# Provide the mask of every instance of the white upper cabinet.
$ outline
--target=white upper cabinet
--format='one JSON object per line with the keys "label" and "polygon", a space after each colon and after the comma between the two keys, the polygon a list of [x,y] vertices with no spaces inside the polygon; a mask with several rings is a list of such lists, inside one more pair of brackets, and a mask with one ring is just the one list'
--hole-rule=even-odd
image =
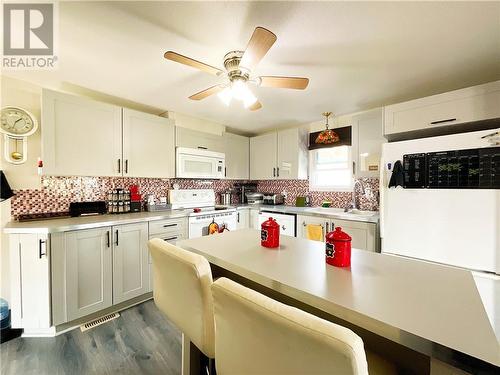
{"label": "white upper cabinet", "polygon": [[229,179],[249,179],[249,138],[247,137],[229,133],[224,133],[225,153],[225,162],[226,170],[225,177]]}
{"label": "white upper cabinet", "polygon": [[382,144],[388,141],[383,135],[383,109],[379,108],[374,110],[368,111],[353,118],[353,122],[356,126],[357,134],[357,145],[354,149],[358,155],[353,155],[356,164],[355,173],[355,178],[366,177],[378,177],[379,173]]}
{"label": "white upper cabinet", "polygon": [[307,179],[307,165],[308,161],[307,140],[307,134],[304,128],[294,128],[266,134],[250,138],[250,179]]}
{"label": "white upper cabinet", "polygon": [[277,132],[278,151],[277,156],[277,166],[276,177],[280,179],[307,179],[307,165],[308,161],[307,140],[307,135],[303,128],[294,128]]}
{"label": "white upper cabinet", "polygon": [[453,91],[418,99],[385,107],[384,131],[386,135],[429,129],[433,129],[449,125],[455,125],[500,117],[500,80],[486,84]]}
{"label": "white upper cabinet", "polygon": [[116,106],[44,89],[42,95],[42,149],[44,165],[44,173],[51,175],[115,176],[121,175],[121,150],[122,146],[121,129],[121,108]]}
{"label": "white upper cabinet", "polygon": [[250,179],[255,180],[259,180],[272,179],[276,178],[277,154],[277,133],[275,132],[250,138]]}
{"label": "white upper cabinet", "polygon": [[175,176],[175,129],[173,120],[137,111],[123,108],[123,175],[130,177],[138,177],[167,178]]}
{"label": "white upper cabinet", "polygon": [[175,145],[178,147],[184,147],[198,149],[203,149],[218,152],[224,153],[225,146],[223,137],[215,134],[198,131],[188,128],[176,126],[176,140]]}

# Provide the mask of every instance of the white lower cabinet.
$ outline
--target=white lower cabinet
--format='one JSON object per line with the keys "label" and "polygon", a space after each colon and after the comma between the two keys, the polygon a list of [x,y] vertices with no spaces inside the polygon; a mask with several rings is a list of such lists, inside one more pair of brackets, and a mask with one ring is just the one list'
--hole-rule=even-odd
{"label": "white lower cabinet", "polygon": [[148,237],[148,223],[135,223],[133,224],[122,225],[113,227],[113,304],[117,304],[138,296],[148,292],[149,286],[149,268],[147,243]]}
{"label": "white lower cabinet", "polygon": [[246,208],[242,209],[237,210],[237,229],[245,229],[250,228],[250,209]]}
{"label": "white lower cabinet", "polygon": [[52,324],[57,325],[71,321],[99,311],[119,303],[147,293],[149,288],[149,274],[147,240],[148,236],[148,223],[135,223],[107,227],[51,234],[52,296]]}
{"label": "white lower cabinet", "polygon": [[57,324],[73,320],[112,306],[112,227],[94,229],[74,231],[58,234],[53,242],[53,281],[52,285],[53,297],[54,323]]}
{"label": "white lower cabinet", "polygon": [[50,247],[48,235],[44,234],[16,234],[9,237],[10,250],[11,306],[11,324],[13,328],[25,328],[25,335],[48,335],[51,325],[50,284]]}
{"label": "white lower cabinet", "polygon": [[377,225],[373,223],[336,219],[332,219],[325,217],[315,216],[297,215],[297,237],[308,238],[307,233],[307,225],[322,225],[322,241],[325,241],[325,234],[333,230],[337,227],[341,227],[343,231],[350,235],[352,239],[352,248],[361,249],[374,252],[378,250],[377,231]]}

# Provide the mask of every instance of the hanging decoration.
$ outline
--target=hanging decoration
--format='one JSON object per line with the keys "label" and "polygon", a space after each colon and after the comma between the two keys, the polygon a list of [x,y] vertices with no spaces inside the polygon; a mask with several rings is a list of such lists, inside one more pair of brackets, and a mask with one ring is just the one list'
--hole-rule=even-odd
{"label": "hanging decoration", "polygon": [[330,129],[329,128],[328,120],[329,118],[332,114],[332,112],[325,112],[321,115],[325,116],[326,122],[325,126],[325,130],[321,131],[316,138],[315,141],[316,144],[332,144],[337,142],[340,140],[339,136],[334,130]]}

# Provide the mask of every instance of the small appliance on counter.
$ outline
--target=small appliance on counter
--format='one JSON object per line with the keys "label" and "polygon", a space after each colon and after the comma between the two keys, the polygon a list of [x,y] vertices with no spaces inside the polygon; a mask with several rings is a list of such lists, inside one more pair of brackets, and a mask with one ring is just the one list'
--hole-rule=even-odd
{"label": "small appliance on counter", "polygon": [[256,204],[262,204],[264,200],[264,196],[262,193],[254,192],[249,192],[245,193],[246,202],[244,203],[247,203],[251,205]]}
{"label": "small appliance on counter", "polygon": [[142,204],[141,203],[142,199],[142,195],[139,192],[139,190],[137,185],[132,185],[129,187],[130,195],[130,211],[133,212],[140,212]]}
{"label": "small appliance on counter", "polygon": [[247,199],[246,194],[249,193],[257,192],[257,183],[235,183],[234,186],[235,192],[237,195],[240,203],[245,204],[245,203],[249,203]]}
{"label": "small appliance on counter", "polygon": [[116,188],[108,193],[108,213],[116,214],[121,213],[126,213],[130,212],[130,191],[126,190],[122,188]]}
{"label": "small appliance on counter", "polygon": [[84,215],[88,215],[105,214],[106,212],[106,201],[90,201],[86,202],[70,202],[69,213],[71,217],[76,217]]}
{"label": "small appliance on counter", "polygon": [[283,205],[285,200],[283,195],[279,193],[263,193],[263,204],[270,205]]}

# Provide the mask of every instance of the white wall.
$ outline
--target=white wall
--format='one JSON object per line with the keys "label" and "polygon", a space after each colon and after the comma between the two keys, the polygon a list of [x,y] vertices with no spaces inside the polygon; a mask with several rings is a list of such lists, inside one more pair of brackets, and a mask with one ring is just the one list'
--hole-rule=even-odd
{"label": "white wall", "polygon": [[[37,173],[37,160],[41,153],[41,125],[36,133],[28,137],[28,156],[27,160],[24,164],[16,165],[6,162],[3,156],[3,135],[0,144],[1,157],[0,167],[4,172],[13,190],[20,189],[36,189],[40,187],[40,179]],[[1,90],[0,107],[11,105],[20,107],[29,111],[36,117],[40,126],[41,102],[41,87],[37,85],[7,77],[1,76]]]}

